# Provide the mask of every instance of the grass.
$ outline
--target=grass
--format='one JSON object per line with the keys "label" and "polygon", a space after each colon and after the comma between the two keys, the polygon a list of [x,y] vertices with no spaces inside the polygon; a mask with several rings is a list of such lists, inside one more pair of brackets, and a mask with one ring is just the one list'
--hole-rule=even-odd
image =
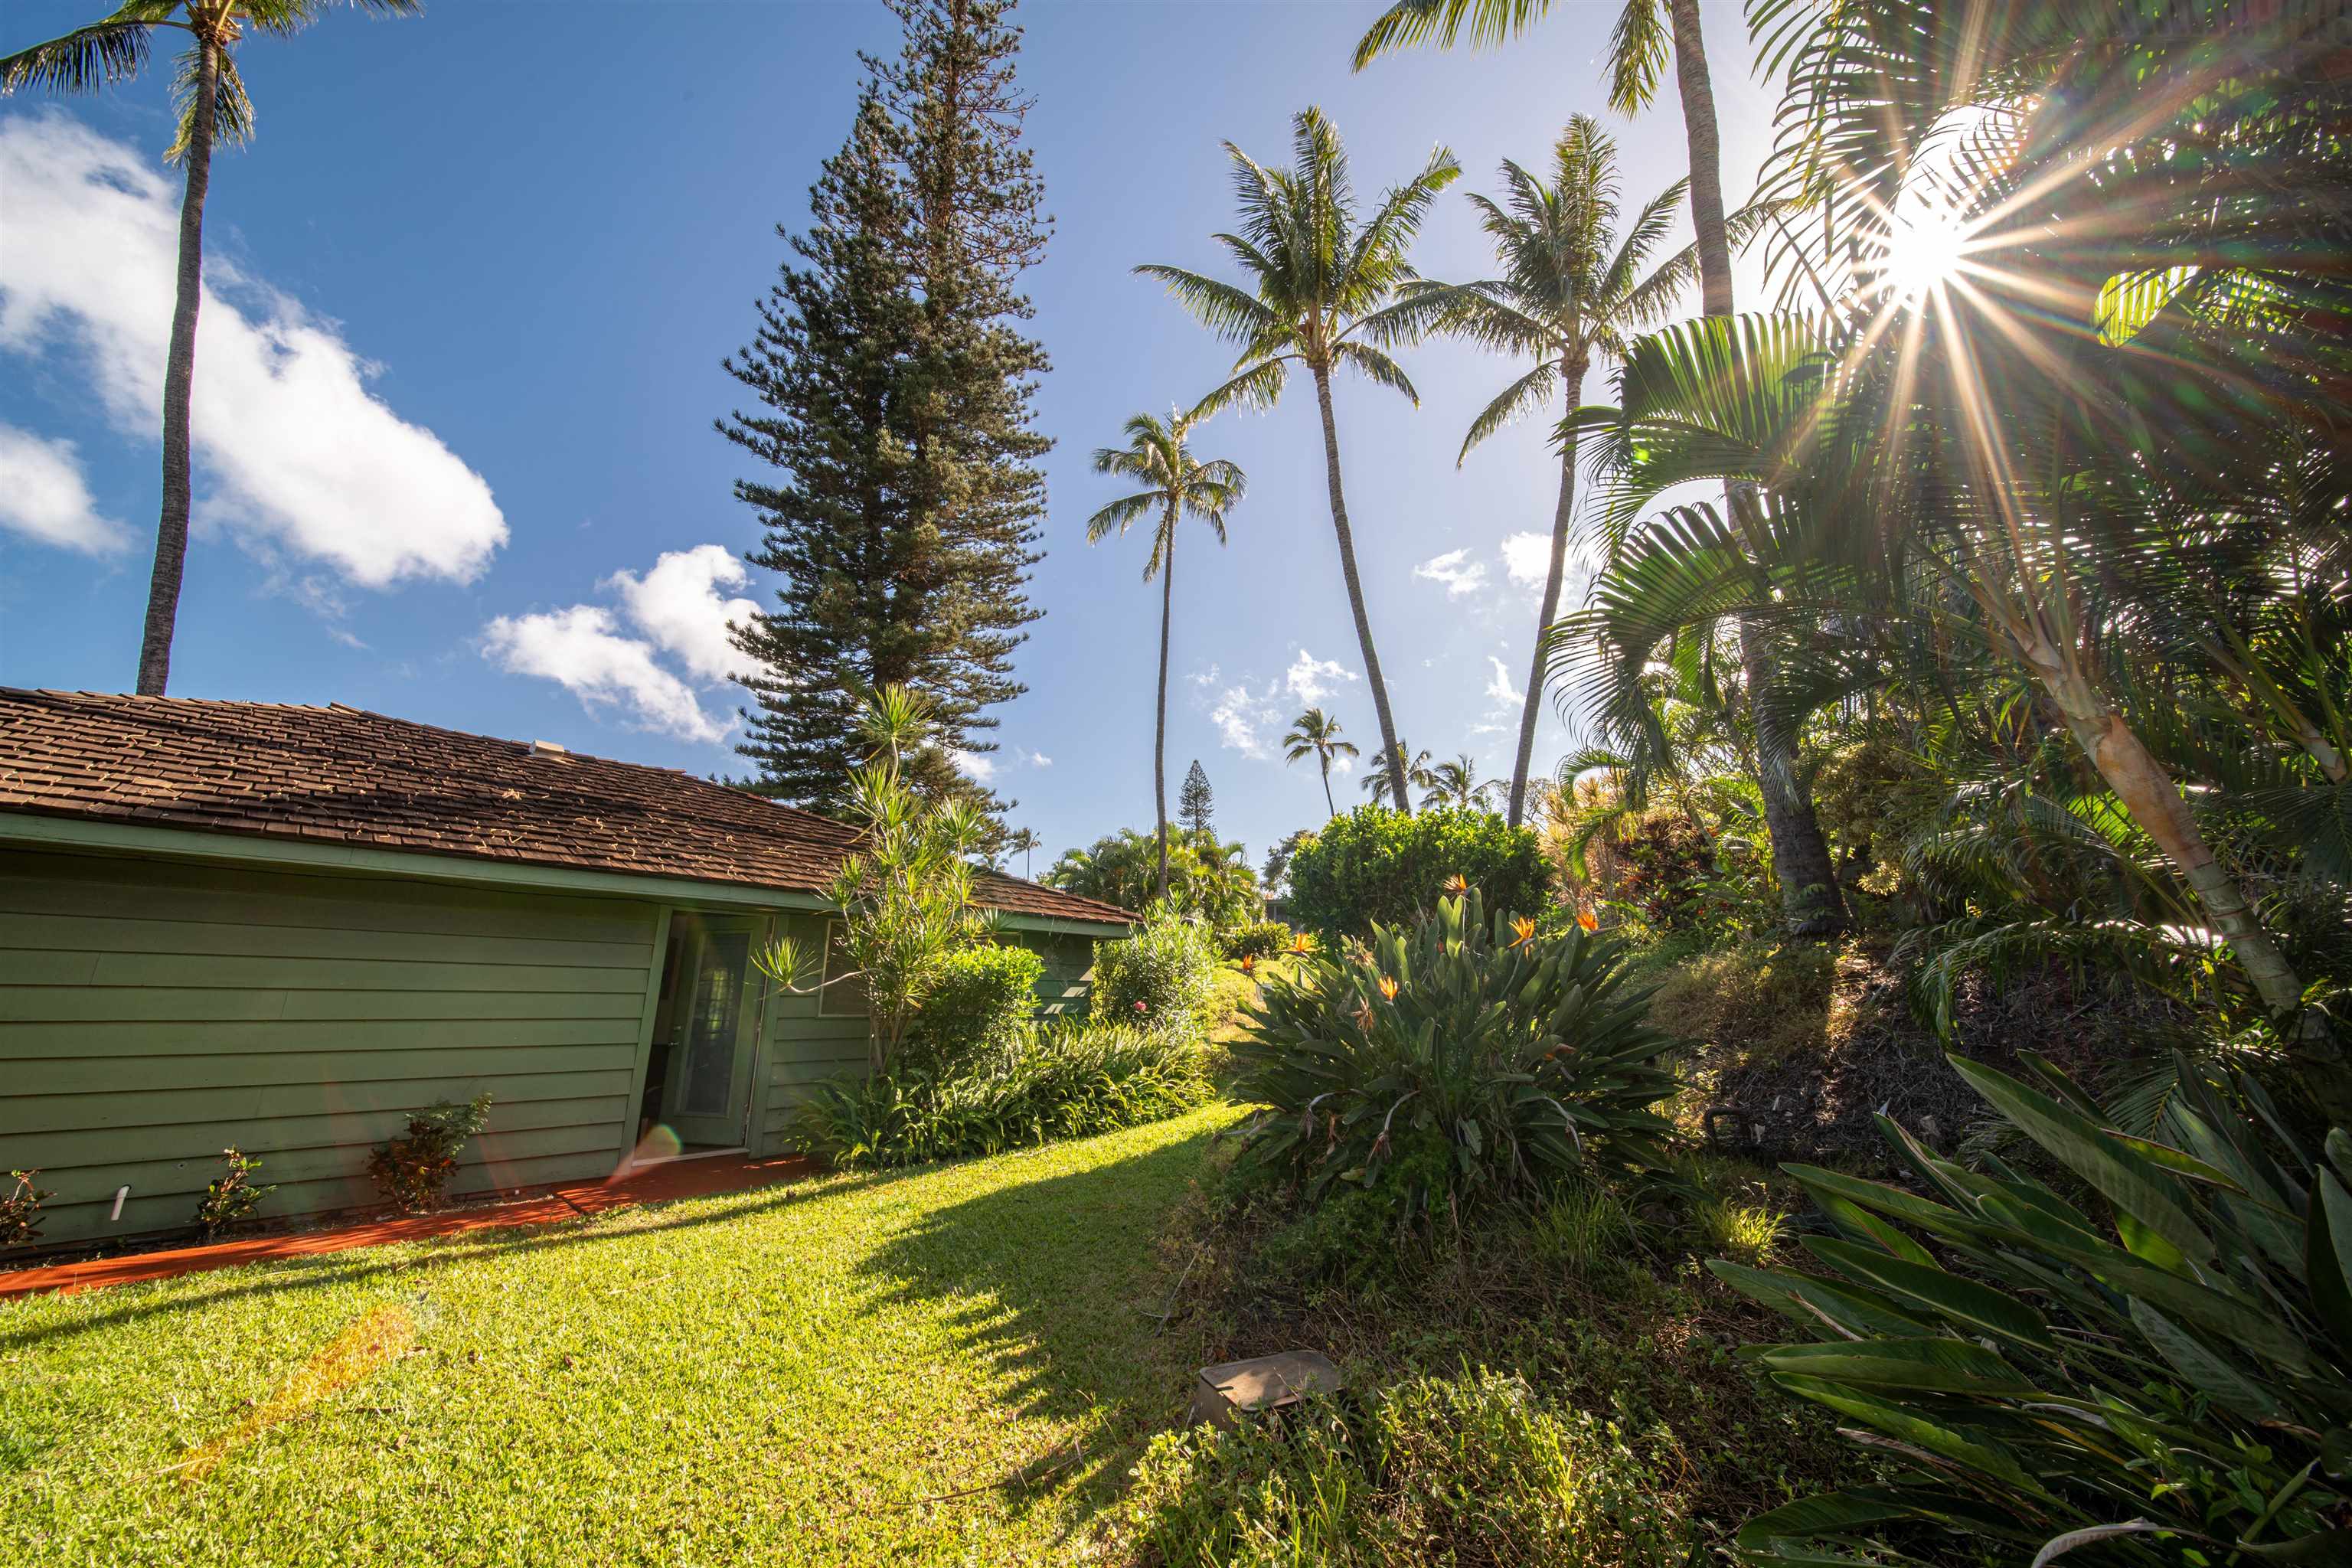
{"label": "grass", "polygon": [[673,1203],[539,1230],[488,1233],[0,1306],[0,1563],[83,1563],[1080,1562],[1116,1553],[1100,1519],[1150,1432],[1181,1408],[1188,1370],[1153,1317],[1171,1289],[1151,1244],[1231,1110],[1215,1106],[1164,1123],[968,1163]]}

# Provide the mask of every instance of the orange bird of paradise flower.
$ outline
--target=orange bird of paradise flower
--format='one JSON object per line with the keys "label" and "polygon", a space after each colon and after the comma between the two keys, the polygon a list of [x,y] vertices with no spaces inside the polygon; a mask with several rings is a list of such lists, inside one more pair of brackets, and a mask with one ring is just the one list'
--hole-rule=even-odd
{"label": "orange bird of paradise flower", "polygon": [[1536,936],[1537,923],[1533,919],[1523,917],[1514,918],[1512,924],[1515,939],[1510,945],[1515,948],[1530,947]]}
{"label": "orange bird of paradise flower", "polygon": [[1450,894],[1459,895],[1467,892],[1469,886],[1465,877],[1457,873],[1447,879],[1443,887],[1444,891]]}
{"label": "orange bird of paradise flower", "polygon": [[1576,918],[1577,924],[1586,932],[1597,931],[1597,917],[1588,910],[1579,910]]}
{"label": "orange bird of paradise flower", "polygon": [[1385,1000],[1393,1001],[1399,993],[1399,984],[1394,978],[1384,974],[1380,977],[1378,984],[1380,990]]}

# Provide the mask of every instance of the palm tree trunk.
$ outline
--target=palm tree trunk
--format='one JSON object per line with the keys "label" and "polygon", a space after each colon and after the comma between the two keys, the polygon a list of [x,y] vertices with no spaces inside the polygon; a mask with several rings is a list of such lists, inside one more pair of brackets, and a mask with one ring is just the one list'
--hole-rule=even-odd
{"label": "palm tree trunk", "polygon": [[1163,614],[1160,641],[1154,754],[1154,778],[1158,856],[1155,899],[1165,899],[1168,889],[1168,818],[1165,801],[1164,759],[1171,632],[1172,618],[1172,569],[1178,510],[1175,501],[1170,501],[1161,547],[1161,573],[1163,590]]}
{"label": "palm tree trunk", "polygon": [[1398,744],[1388,696],[1373,641],[1357,564],[1344,498],[1328,371],[1318,364],[1313,371],[1327,455],[1327,481],[1343,574],[1383,742],[1397,810],[1409,816],[1411,810],[1402,757]]}
{"label": "palm tree trunk", "polygon": [[200,40],[180,227],[175,303],[167,357],[163,416],[163,486],[156,546],[136,682],[139,695],[160,696],[165,693],[185,559],[191,504],[190,411],[196,330],[201,294],[203,212],[207,192],[219,79],[219,58],[215,44]]}
{"label": "palm tree trunk", "polygon": [[[1557,614],[1574,505],[1577,440],[1573,423],[1564,427],[1560,480],[1555,513],[1548,575],[1540,607],[1524,703],[1507,816],[1508,826],[1518,826],[1523,819],[1526,791],[1545,679],[1545,637]],[[1566,391],[1566,408],[1572,414],[1580,406],[1585,364],[1565,361],[1561,367]]]}
{"label": "palm tree trunk", "polygon": [[1729,317],[1734,311],[1733,284],[1721,184],[1719,132],[1697,0],[1667,0],[1681,105],[1685,127],[1690,194],[1702,286],[1702,314]]}
{"label": "palm tree trunk", "polygon": [[2263,1006],[2283,1024],[2298,1019],[2294,1042],[2306,1084],[2333,1118],[2352,1115],[2352,1064],[2317,1014],[2303,1015],[2303,984],[2292,964],[2257,917],[2238,881],[2214,855],[2178,785],[2133,730],[2049,638],[2011,624],[2011,640],[2054,704],[2082,750],[2137,826],[2147,833],[2189,886],[2235,956]]}
{"label": "palm tree trunk", "polygon": [[1329,783],[1330,759],[1327,753],[1321,759],[1321,776],[1327,797],[1327,814],[1328,817],[1336,817],[1336,804],[1332,796]]}
{"label": "palm tree trunk", "polygon": [[[1785,921],[1793,935],[1825,935],[1844,928],[1848,916],[1828,848],[1797,765],[1796,739],[1789,725],[1766,716],[1769,705],[1757,700],[1770,679],[1765,638],[1744,616],[1738,622],[1742,664],[1756,733],[1757,773],[1776,873],[1780,881]],[[1719,132],[1697,0],[1667,0],[1685,131],[1691,201],[1701,278],[1703,315],[1728,317],[1735,312],[1733,281],[1721,183]],[[1727,505],[1737,514],[1753,487],[1737,482],[1728,488]]]}

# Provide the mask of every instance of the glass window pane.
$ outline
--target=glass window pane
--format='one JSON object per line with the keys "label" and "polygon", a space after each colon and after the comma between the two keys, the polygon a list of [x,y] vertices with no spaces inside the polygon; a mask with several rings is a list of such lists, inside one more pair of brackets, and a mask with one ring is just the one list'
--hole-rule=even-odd
{"label": "glass window pane", "polygon": [[718,1116],[730,1110],[740,1012],[751,939],[749,931],[712,932],[703,945],[700,966],[695,979],[690,1022],[685,1044],[687,1054],[678,1113]]}

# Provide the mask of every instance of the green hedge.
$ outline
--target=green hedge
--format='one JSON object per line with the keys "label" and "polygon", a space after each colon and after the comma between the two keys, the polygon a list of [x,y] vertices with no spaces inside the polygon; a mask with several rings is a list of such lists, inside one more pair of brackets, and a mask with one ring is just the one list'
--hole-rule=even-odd
{"label": "green hedge", "polygon": [[1092,1013],[1097,1021],[1195,1033],[1207,1022],[1215,997],[1219,952],[1214,933],[1206,925],[1156,906],[1130,939],[1100,942],[1095,944]]}
{"label": "green hedge", "polygon": [[1034,952],[1013,945],[988,945],[952,954],[941,962],[923,990],[907,1047],[908,1065],[938,1073],[956,1072],[985,1047],[1009,1038],[1036,1010],[1036,990],[1045,971],[1042,959]]}
{"label": "green hedge", "polygon": [[1291,863],[1288,912],[1297,925],[1329,935],[1363,935],[1375,923],[1407,927],[1433,908],[1450,879],[1459,875],[1480,892],[1487,910],[1535,916],[1550,899],[1551,868],[1532,829],[1510,827],[1494,813],[1441,806],[1409,816],[1383,806],[1367,805],[1333,819],[1297,847]]}
{"label": "green hedge", "polygon": [[1213,1091],[1202,1067],[1198,1036],[1087,1021],[1058,1020],[1024,1025],[1008,1039],[990,1045],[950,1077],[907,1068],[877,1077],[849,1076],[819,1083],[798,1114],[803,1146],[843,1169],[886,1167],[994,1153],[1066,1138],[1088,1136],[1171,1117],[1207,1102]]}

